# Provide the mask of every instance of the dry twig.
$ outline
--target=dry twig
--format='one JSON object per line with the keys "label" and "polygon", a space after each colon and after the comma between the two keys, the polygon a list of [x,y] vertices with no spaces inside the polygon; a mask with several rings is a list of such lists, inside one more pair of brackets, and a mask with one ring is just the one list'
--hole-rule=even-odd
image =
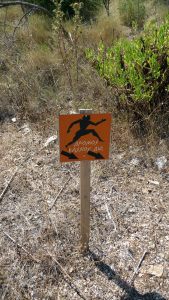
{"label": "dry twig", "polygon": [[[73,283],[72,279],[69,274],[65,271],[61,264],[56,260],[51,253],[47,251],[47,253],[51,258],[57,265],[59,270],[65,279],[69,281],[68,282],[69,284],[80,297],[85,300],[88,300],[83,294],[77,286]],[[2,231],[4,234],[6,236],[15,244],[20,248],[34,260],[35,262],[40,263],[40,260],[36,259],[27,249],[18,243],[17,242],[16,240],[7,233],[4,231]]]}
{"label": "dry twig", "polygon": [[50,252],[47,252],[48,254],[57,265],[59,269],[60,272],[62,273],[63,277],[69,281],[69,284],[76,292],[82,299],[87,300],[86,296],[84,296],[82,292],[79,289],[73,282],[71,277],[70,276],[64,269],[60,263],[56,260]]}
{"label": "dry twig", "polygon": [[0,202],[1,202],[5,194],[9,188],[10,185],[15,176],[18,171],[19,167],[17,167],[15,171],[12,175],[9,181],[8,181],[6,186],[2,192],[0,196]]}
{"label": "dry twig", "polygon": [[14,239],[7,233],[3,231],[2,231],[4,234],[5,235],[15,244],[17,245],[17,247],[21,248],[24,252],[30,256],[35,262],[39,263],[40,261],[33,256],[27,249],[18,243],[17,243],[15,239]]}
{"label": "dry twig", "polygon": [[130,284],[133,284],[136,277],[139,272],[139,271],[144,260],[146,255],[149,253],[147,252],[149,251],[145,250],[137,266],[138,267],[136,267],[131,279],[130,280]]}
{"label": "dry twig", "polygon": [[21,18],[16,26],[15,26],[12,37],[14,38],[16,32],[19,27],[20,29],[20,24],[22,23],[23,19],[30,15],[31,13],[32,11],[33,13],[33,9],[32,8],[24,14]]}
{"label": "dry twig", "polygon": [[111,221],[114,227],[114,230],[117,231],[117,228],[115,223],[112,217],[112,215],[109,210],[108,204],[106,203],[105,202],[105,206],[107,213],[108,217]]}
{"label": "dry twig", "polygon": [[[35,152],[31,154],[26,156],[23,160],[18,166],[8,182],[7,183],[6,187],[5,187],[0,196],[0,202],[1,202],[5,194],[9,188],[11,183],[13,180],[18,171],[23,165],[25,163],[29,161],[29,159],[33,158],[36,154],[38,154],[47,147],[43,147],[41,148],[37,151],[35,151]],[[64,190],[64,188],[65,186],[70,179],[69,177],[69,179],[63,187]],[[62,191],[62,190],[61,190],[57,197],[59,196]],[[56,197],[55,202],[57,199]]]}
{"label": "dry twig", "polygon": [[70,176],[61,189],[57,195],[53,203],[49,209],[52,209],[56,202],[58,198],[63,191],[66,186],[70,180],[71,178],[71,176]]}
{"label": "dry twig", "polygon": [[52,14],[47,9],[39,5],[32,3],[29,2],[16,0],[17,1],[6,1],[4,2],[0,1],[0,8],[8,7],[11,6],[24,5],[28,7],[35,9],[33,10],[41,11],[50,16],[51,18]]}

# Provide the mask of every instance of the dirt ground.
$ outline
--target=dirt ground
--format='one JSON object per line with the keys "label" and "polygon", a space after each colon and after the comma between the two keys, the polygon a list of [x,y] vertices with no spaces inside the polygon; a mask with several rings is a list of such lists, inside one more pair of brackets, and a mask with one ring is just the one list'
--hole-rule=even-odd
{"label": "dirt ground", "polygon": [[[84,256],[79,252],[80,220],[79,163],[73,163],[59,164],[59,156],[58,142],[53,142],[44,148],[45,141],[51,136],[56,134],[56,129],[54,125],[44,131],[30,124],[26,125],[17,121],[15,123],[7,122],[0,125],[0,229],[0,266],[0,298],[7,300],[33,299],[38,300],[63,300],[67,299],[114,300],[126,299],[163,300],[169,300],[169,156],[167,152],[159,152],[159,157],[164,156],[168,160],[162,169],[158,169],[156,162],[157,157],[151,157],[142,147],[131,145],[125,149],[116,145],[116,141],[112,138],[110,160],[92,162],[91,186],[91,224],[90,251]],[[14,175],[10,184],[11,175]],[[3,192],[6,186],[9,187]]]}

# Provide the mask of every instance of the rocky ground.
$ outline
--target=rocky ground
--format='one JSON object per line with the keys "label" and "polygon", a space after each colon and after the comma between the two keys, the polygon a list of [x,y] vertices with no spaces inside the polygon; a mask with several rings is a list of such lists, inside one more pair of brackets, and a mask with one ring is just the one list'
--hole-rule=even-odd
{"label": "rocky ground", "polygon": [[54,125],[43,130],[30,124],[21,123],[16,120],[0,125],[0,155],[1,159],[0,170],[0,238],[1,242],[0,294],[1,299],[10,300],[20,299],[49,300],[79,299],[102,300],[138,299],[151,300],[169,300],[169,156],[166,148],[161,146],[162,151],[153,157],[141,146],[131,145],[125,148],[117,146],[115,139],[112,136],[112,143],[110,160],[92,162],[91,186],[91,226],[90,251],[84,256],[79,252],[80,210],[79,179],[79,163],[59,164],[57,140],[45,143],[49,137],[56,135],[56,129]]}

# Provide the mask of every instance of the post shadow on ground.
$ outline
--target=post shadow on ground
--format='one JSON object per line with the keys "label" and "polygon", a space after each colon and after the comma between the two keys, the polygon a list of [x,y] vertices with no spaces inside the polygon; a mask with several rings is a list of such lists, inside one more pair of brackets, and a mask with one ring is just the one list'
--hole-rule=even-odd
{"label": "post shadow on ground", "polygon": [[144,294],[140,294],[136,289],[124,280],[117,274],[116,274],[114,270],[111,269],[111,267],[99,259],[98,255],[89,250],[87,254],[86,254],[89,258],[90,260],[94,261],[96,267],[106,276],[107,276],[108,280],[111,280],[125,292],[125,296],[122,296],[121,300],[167,300],[157,292],[153,292]]}

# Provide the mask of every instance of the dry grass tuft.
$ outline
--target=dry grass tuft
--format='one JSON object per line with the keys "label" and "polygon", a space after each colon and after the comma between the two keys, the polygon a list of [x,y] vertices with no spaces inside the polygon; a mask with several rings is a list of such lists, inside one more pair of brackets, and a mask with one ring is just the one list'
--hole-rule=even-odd
{"label": "dry grass tuft", "polygon": [[147,14],[147,19],[150,20],[155,20],[159,21],[159,22],[163,20],[168,13],[169,11],[168,4],[166,4],[162,1],[156,1],[153,0],[145,2]]}
{"label": "dry grass tuft", "polygon": [[99,42],[102,41],[108,46],[110,45],[120,37],[123,33],[122,34],[122,29],[120,25],[117,20],[116,21],[113,17],[109,17],[103,16],[99,18],[97,22],[91,25],[84,27],[83,31],[84,39],[88,45],[89,46],[94,47],[98,46]]}
{"label": "dry grass tuft", "polygon": [[16,22],[17,19],[20,18],[21,14],[22,16],[22,11],[21,7],[17,6],[12,6],[14,7],[10,6],[12,7],[8,7],[6,8],[0,9],[0,19],[1,21],[5,20],[6,17],[7,21],[8,22]]}
{"label": "dry grass tuft", "polygon": [[59,56],[57,52],[58,51],[53,52],[47,47],[43,46],[45,47],[38,46],[40,47],[36,47],[36,49],[33,49],[25,53],[23,60],[23,68],[25,65],[26,70],[34,71],[39,70],[41,70],[53,68],[58,65],[59,60]]}
{"label": "dry grass tuft", "polygon": [[30,20],[29,30],[31,31],[32,39],[38,44],[48,44],[51,38],[51,24],[50,19],[44,16],[39,16],[35,15],[31,17]]}

